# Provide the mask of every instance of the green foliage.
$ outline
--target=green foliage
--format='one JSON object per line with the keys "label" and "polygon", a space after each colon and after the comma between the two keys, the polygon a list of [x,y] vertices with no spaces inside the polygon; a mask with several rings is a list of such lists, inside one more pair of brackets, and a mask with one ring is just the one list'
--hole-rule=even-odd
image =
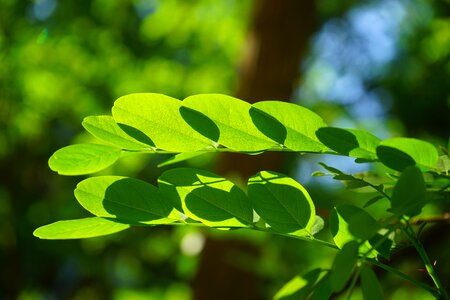
{"label": "green foliage", "polygon": [[95,173],[115,163],[120,156],[122,152],[120,148],[97,144],[78,144],[74,145],[71,145],[58,150],[53,154],[49,160],[49,165],[52,170],[57,172],[62,175],[74,175]]}
{"label": "green foliage", "polygon": [[96,217],[89,218],[60,221],[38,228],[32,233],[37,237],[44,239],[74,239],[89,238],[112,234],[124,230],[130,227],[130,225],[121,223],[116,220],[112,220]]}
{"label": "green foliage", "polygon": [[305,188],[293,179],[278,173],[266,171],[262,171],[249,179],[248,194],[252,202],[252,205],[258,215],[275,231],[297,235],[311,235],[311,229],[314,224],[315,216],[315,209],[311,198]]}
{"label": "green foliage", "polygon": [[360,270],[361,283],[361,287],[363,295],[364,300],[373,300],[384,299],[383,293],[381,287],[374,271],[370,267],[363,263]]}
{"label": "green foliage", "polygon": [[[167,153],[176,155],[161,164],[166,166],[209,152],[237,152],[245,154],[256,154],[266,151],[325,153],[353,157],[356,161],[377,163],[389,176],[380,181],[363,174],[347,174],[336,168],[320,163],[329,173],[315,172],[317,176],[331,175],[336,180],[344,182],[348,188],[370,190],[369,199],[359,205],[339,205],[333,208],[328,219],[333,242],[314,237],[324,226],[324,220],[316,214],[314,202],[305,188],[293,178],[271,171],[262,171],[251,177],[245,192],[227,179],[207,171],[190,168],[170,168],[158,178],[158,187],[137,179],[115,176],[101,176],[88,178],[78,184],[75,195],[80,204],[97,218],[57,222],[37,229],[34,234],[42,239],[83,238],[112,233],[133,226],[175,225],[180,226],[204,226],[222,229],[244,229],[270,232],[327,246],[338,250],[330,270],[315,269],[291,280],[275,295],[277,299],[303,298],[324,299],[347,288],[350,296],[360,275],[364,299],[383,297],[375,275],[368,263],[382,267],[443,298],[448,297],[412,227],[411,218],[419,216],[429,197],[436,196],[447,199],[450,180],[434,146],[424,141],[408,138],[395,138],[382,141],[366,131],[328,127],[321,118],[307,109],[297,105],[274,101],[260,102],[252,105],[230,96],[211,94],[191,96],[182,101],[160,94],[132,94],[118,99],[114,104],[111,116],[88,117],[82,122],[87,131],[104,142],[115,146],[87,144],[69,146],[56,151],[49,161],[51,169],[63,175],[79,175],[92,173],[111,165],[122,155]],[[421,283],[381,262],[379,256],[389,259],[397,231],[406,235],[421,257],[437,289]],[[384,198],[388,204],[383,214],[371,215],[368,207],[375,205]],[[430,180],[425,184],[424,171]],[[439,179],[441,189],[434,188]]]}

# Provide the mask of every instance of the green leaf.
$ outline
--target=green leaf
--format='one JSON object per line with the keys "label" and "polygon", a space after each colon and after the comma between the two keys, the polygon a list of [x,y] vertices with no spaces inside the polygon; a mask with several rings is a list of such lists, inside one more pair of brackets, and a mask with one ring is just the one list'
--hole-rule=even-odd
{"label": "green leaf", "polygon": [[77,239],[97,237],[112,234],[124,230],[130,227],[130,225],[121,223],[98,217],[69,220],[60,221],[37,228],[33,233],[33,235],[41,239]]}
{"label": "green leaf", "polygon": [[414,216],[420,213],[423,206],[427,203],[426,194],[426,189],[422,173],[417,167],[406,167],[398,180],[397,184],[395,185],[391,199],[391,211],[398,215]]}
{"label": "green leaf", "polygon": [[331,287],[333,291],[338,292],[342,290],[345,286],[351,275],[356,265],[358,258],[358,252],[359,246],[356,241],[350,241],[344,245],[342,249],[338,252],[333,263],[331,274]]}
{"label": "green leaf", "polygon": [[268,149],[277,146],[277,143],[267,137],[259,131],[253,123],[249,112],[252,107],[249,103],[233,97],[217,94],[203,94],[191,96],[183,100],[183,107],[188,108],[181,111],[182,116],[189,125],[204,136],[232,150],[243,152],[254,152]]}
{"label": "green leaf", "polygon": [[319,300],[330,299],[331,296],[333,292],[331,285],[331,274],[329,271],[318,283],[314,289],[314,293],[312,297],[312,300]]}
{"label": "green leaf", "polygon": [[382,195],[378,195],[370,199],[364,204],[363,208],[365,208],[379,201],[381,199],[386,197]]}
{"label": "green leaf", "polygon": [[56,151],[50,158],[48,162],[50,169],[61,175],[81,175],[93,173],[101,170],[115,163],[121,155],[121,149],[105,145],[97,144],[76,144],[74,145],[67,146]]}
{"label": "green leaf", "polygon": [[134,138],[126,133],[115,121],[112,116],[89,116],[84,119],[82,123],[83,127],[90,133],[94,136],[102,140],[122,149],[130,150],[143,151],[153,151],[153,144],[148,139],[148,145]]}
{"label": "green leaf", "polygon": [[168,166],[174,164],[200,156],[204,154],[209,153],[209,151],[198,151],[194,152],[185,152],[177,154],[173,156],[161,163],[156,166],[161,167]]}
{"label": "green leaf", "polygon": [[217,175],[206,171],[189,168],[178,168],[166,171],[158,179],[160,190],[172,200],[173,205],[191,219],[201,222],[208,226],[215,227],[244,227],[253,223],[253,211],[246,194],[231,182]]}
{"label": "green leaf", "polygon": [[319,268],[310,271],[302,275],[299,275],[293,278],[288,282],[278,291],[274,297],[274,299],[280,299],[284,300],[293,299],[297,300],[300,299],[308,299],[309,293],[310,295],[314,287],[314,286],[319,279],[320,275],[323,271]]}
{"label": "green leaf", "polygon": [[[365,238],[375,232],[375,225],[376,221],[365,211],[357,207],[350,205],[341,205],[332,209],[329,220],[331,233],[332,233],[333,239],[338,247],[342,247],[349,242],[355,240],[362,241],[363,239],[357,236],[358,235],[362,236]],[[373,257],[376,256],[376,252],[372,250],[371,244],[367,241],[360,246],[360,252],[363,253],[369,252],[369,257]],[[362,228],[356,229],[359,219],[364,219],[364,222],[371,224],[370,228]],[[356,235],[351,230],[357,230]],[[352,229],[350,226],[353,222]],[[355,218],[354,222],[351,220]]]}
{"label": "green leaf", "polygon": [[355,236],[363,240],[367,240],[374,236],[380,228],[380,227],[374,218],[369,214],[363,210],[355,214],[349,219],[348,228],[351,233]]}
{"label": "green leaf", "polygon": [[75,196],[81,205],[87,210],[93,214],[100,217],[116,218],[132,222],[144,224],[164,224],[171,223],[180,219],[179,213],[174,210],[170,203],[157,188],[150,184],[140,180],[118,176],[100,176],[86,179],[78,184],[75,190]]}
{"label": "green leaf", "polygon": [[332,173],[332,174],[339,175],[347,175],[345,174],[340,170],[336,168],[329,166],[322,162],[319,162],[318,164],[328,171]]}
{"label": "green leaf", "polygon": [[380,300],[385,299],[380,285],[376,275],[370,267],[365,264],[364,263],[361,267],[360,275],[361,279],[361,287],[363,295],[363,300]]}
{"label": "green leaf", "polygon": [[408,166],[418,166],[422,171],[435,170],[438,160],[438,153],[435,147],[429,143],[421,140],[410,138],[392,138],[381,142],[377,148],[377,155],[382,163],[388,167],[401,172]]}
{"label": "green leaf", "polygon": [[264,101],[253,104],[251,109],[250,114],[254,123],[260,131],[278,143],[294,151],[317,152],[323,152],[329,150],[319,140],[316,136],[316,132],[319,128],[327,126],[323,119],[313,112],[301,106],[292,103],[277,101]]}
{"label": "green leaf", "polygon": [[298,235],[310,235],[315,218],[315,209],[311,198],[305,188],[293,179],[279,173],[268,171],[263,171],[249,178],[248,193],[254,209],[257,213],[273,230],[284,233],[288,233]]}
{"label": "green leaf", "polygon": [[[179,152],[189,152],[213,148],[212,142],[195,131],[184,121],[180,114],[181,101],[177,99],[160,94],[132,94],[124,96],[115,101],[112,111],[113,117],[117,123],[126,125],[134,128],[134,131],[146,135],[157,148],[168,151]],[[135,137],[137,133],[131,135]]]}
{"label": "green leaf", "polygon": [[376,148],[380,142],[380,139],[373,135],[365,131],[353,129],[347,129],[332,127],[324,127],[317,130],[316,134],[321,142],[333,150],[341,154],[360,159],[373,160],[377,160]]}

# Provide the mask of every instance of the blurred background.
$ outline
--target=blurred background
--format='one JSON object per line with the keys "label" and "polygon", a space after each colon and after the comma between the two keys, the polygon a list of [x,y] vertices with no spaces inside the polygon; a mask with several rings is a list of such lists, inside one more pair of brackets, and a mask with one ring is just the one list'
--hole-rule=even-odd
{"label": "blurred background", "polygon": [[[311,1],[279,0],[122,0],[118,1],[0,0],[0,299],[270,299],[283,284],[295,275],[317,267],[329,267],[336,253],[326,248],[276,236],[245,231],[223,232],[186,228],[138,228],[101,238],[67,241],[43,241],[32,236],[33,229],[55,221],[89,216],[74,199],[73,190],[82,177],[62,177],[50,171],[46,162],[53,152],[70,143],[94,141],[82,128],[81,120],[88,115],[109,114],[114,100],[123,95],[136,92],[163,93],[180,99],[198,93],[226,93],[251,102],[272,99],[295,102],[316,111],[329,125],[367,129],[382,139],[399,135],[423,138],[437,145],[447,146],[450,129],[450,2],[446,0]],[[287,173],[306,185],[323,217],[337,203],[357,203],[362,196],[345,190],[341,184],[325,178],[311,178],[310,173],[321,168],[316,163],[322,161],[350,172],[365,172],[370,166],[328,156],[270,155],[259,156],[203,156],[183,164],[212,170],[239,183],[259,170],[272,169]],[[153,183],[164,170],[155,166],[167,157],[146,155],[123,159],[103,173],[138,177]],[[446,275],[447,285],[450,275],[448,224],[423,236],[427,249]],[[378,274],[389,299],[428,299],[429,294],[378,270]],[[407,249],[392,259],[392,265],[426,281],[413,251]],[[326,228],[319,237],[330,238]]]}

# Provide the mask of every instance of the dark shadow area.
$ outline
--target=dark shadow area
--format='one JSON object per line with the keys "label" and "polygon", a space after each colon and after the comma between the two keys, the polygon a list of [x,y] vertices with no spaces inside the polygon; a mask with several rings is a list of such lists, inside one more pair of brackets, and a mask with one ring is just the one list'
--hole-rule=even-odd
{"label": "dark shadow area", "polygon": [[106,189],[103,201],[103,206],[107,212],[114,215],[119,219],[136,223],[154,221],[169,216],[173,208],[171,204],[162,194],[157,188],[150,184],[145,182],[130,178],[124,178],[113,183]]}
{"label": "dark shadow area", "polygon": [[388,167],[401,172],[406,168],[410,166],[415,166],[416,164],[415,160],[411,156],[406,153],[395,148],[390,147],[381,145],[377,147],[376,152],[378,157],[382,163]]}
{"label": "dark shadow area", "polygon": [[156,147],[154,143],[151,139],[151,138],[141,131],[131,126],[125,124],[117,123],[120,128],[127,134],[140,142],[141,142],[152,147]]}
{"label": "dark shadow area", "polygon": [[280,144],[284,144],[287,136],[287,130],[285,126],[280,122],[270,115],[263,111],[254,107],[250,107],[249,113],[253,122],[260,132],[261,131],[266,136]]}
{"label": "dark shadow area", "polygon": [[331,127],[322,127],[316,131],[316,135],[319,140],[325,145],[335,151],[341,154],[349,155],[350,151],[354,149],[359,147],[359,143],[355,135],[348,131],[344,129]]}
{"label": "dark shadow area", "polygon": [[252,179],[252,184],[249,185],[248,192],[253,208],[264,221],[275,231],[283,233],[291,233],[305,228],[310,218],[312,212],[309,202],[301,191],[289,185],[271,183],[272,179],[280,178],[276,176],[269,178],[264,178],[260,175],[261,181],[256,181]]}
{"label": "dark shadow area", "polygon": [[196,131],[213,141],[218,142],[220,135],[220,131],[217,125],[208,117],[202,113],[187,107],[181,106],[179,110],[182,117],[186,122],[190,126]]}

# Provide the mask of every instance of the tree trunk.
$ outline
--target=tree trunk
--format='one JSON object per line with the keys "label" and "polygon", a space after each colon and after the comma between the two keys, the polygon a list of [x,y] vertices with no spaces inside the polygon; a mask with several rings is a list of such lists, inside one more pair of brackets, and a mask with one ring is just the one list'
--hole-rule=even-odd
{"label": "tree trunk", "polygon": [[[279,100],[288,101],[292,95],[299,78],[301,61],[301,57],[308,48],[309,40],[315,29],[315,12],[314,1],[288,0],[260,0],[255,2],[254,14],[248,38],[245,47],[241,64],[236,96],[251,103],[262,100]],[[208,238],[203,251],[197,276],[194,281],[194,298],[199,300],[208,299],[260,299],[264,296],[257,293],[257,279],[254,274],[240,267],[233,258],[238,250],[243,255],[258,256],[258,247],[236,240],[220,240]],[[220,175],[239,174],[245,183],[247,178],[261,170],[279,170],[282,166],[282,155],[273,152],[255,156],[251,156],[227,153],[223,154],[216,170]]]}

